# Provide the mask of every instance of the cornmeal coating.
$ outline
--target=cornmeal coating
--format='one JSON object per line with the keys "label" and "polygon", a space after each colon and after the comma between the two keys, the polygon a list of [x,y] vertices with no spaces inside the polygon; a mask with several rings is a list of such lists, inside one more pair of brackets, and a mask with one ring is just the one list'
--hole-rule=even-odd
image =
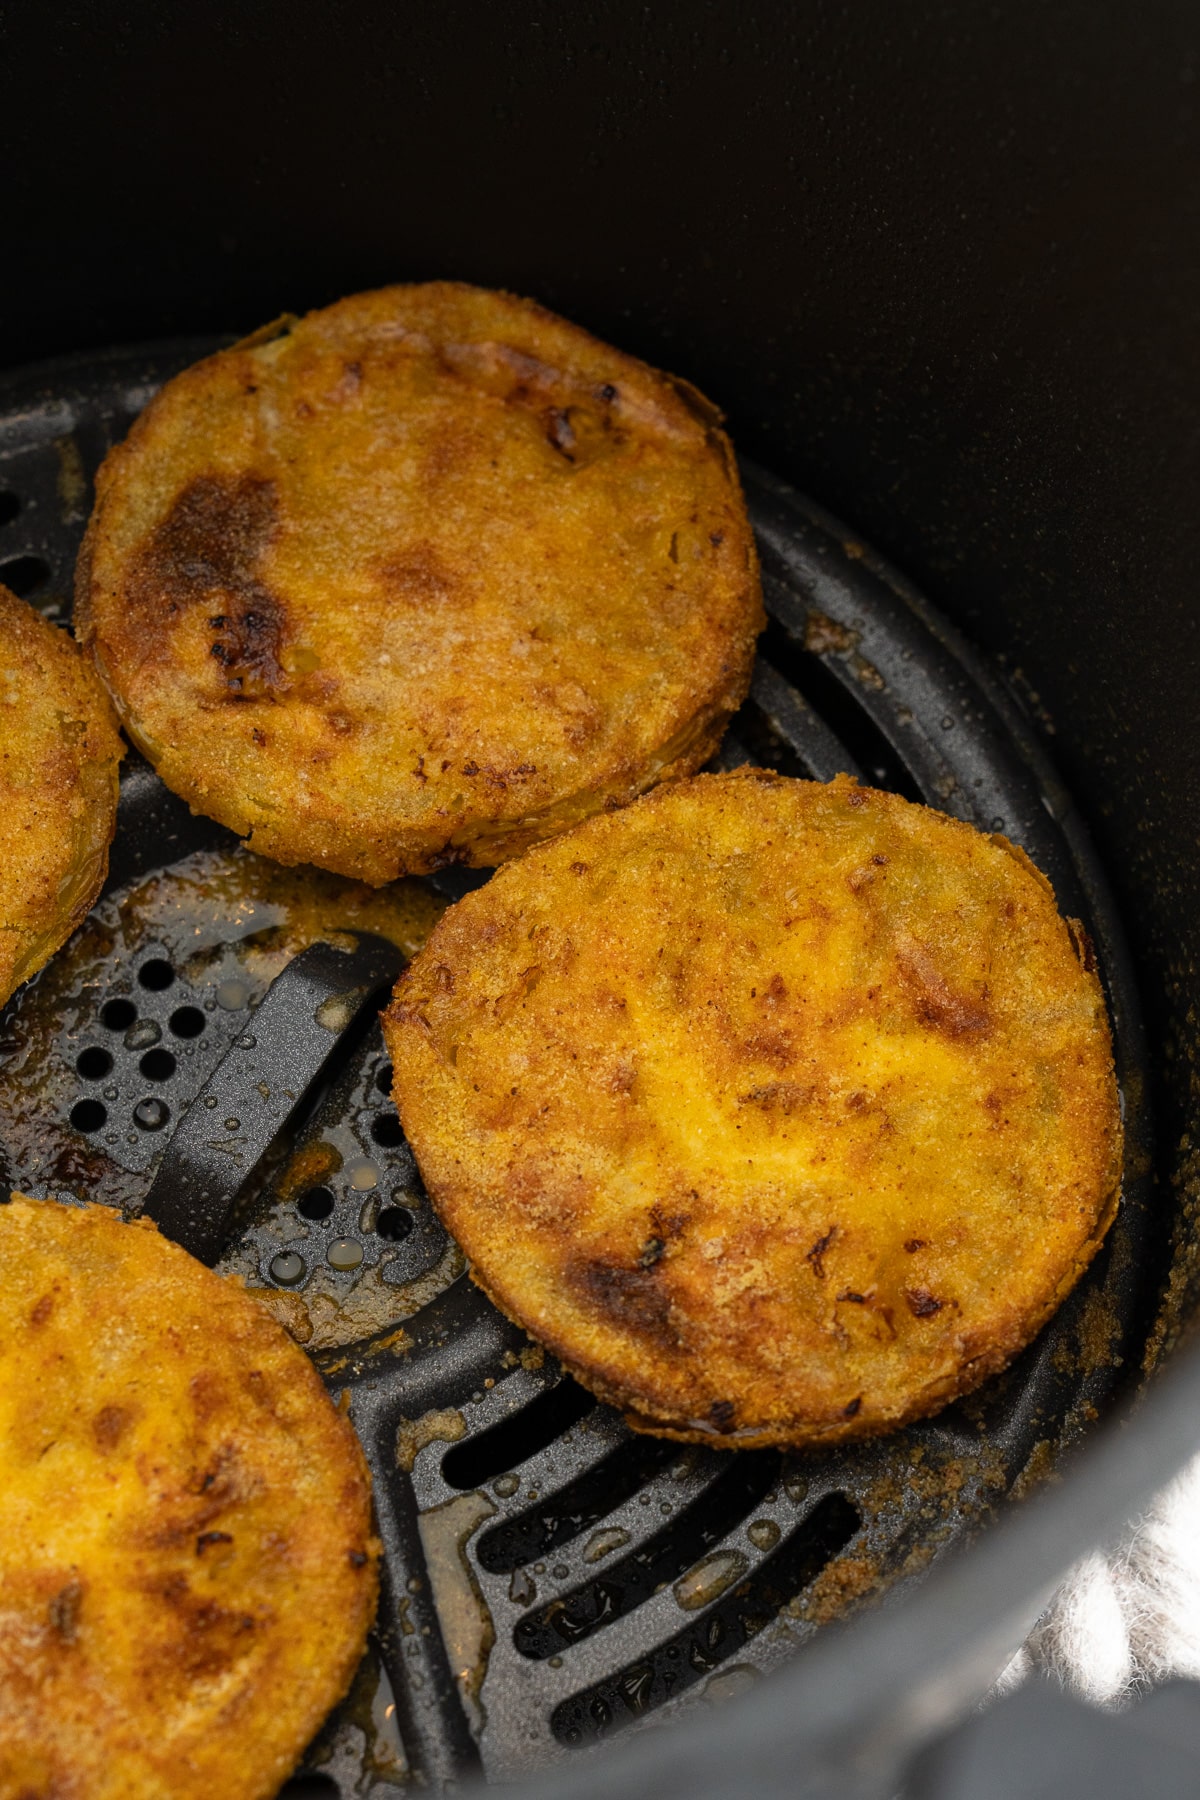
{"label": "cornmeal coating", "polygon": [[105,463],[77,576],[77,620],[130,733],[172,789],[282,863],[311,862],[375,884],[459,862],[491,866],[662,779],[701,767],[747,691],[762,608],[756,554],[730,446],[715,411],[688,384],[657,372],[527,301],[450,282],[362,293],[214,355],[167,383]]}
{"label": "cornmeal coating", "polygon": [[310,1362],[259,1304],[143,1223],[127,1224],[112,1210],[15,1198],[0,1210],[0,1481],[5,1519],[0,1538],[0,1797],[19,1800],[271,1800],[345,1687],[361,1655],[376,1603],[378,1546],[371,1531],[369,1478],[354,1432],[333,1406]]}
{"label": "cornmeal coating", "polygon": [[1005,1365],[1054,1311],[1093,1256],[1116,1211],[1122,1131],[1104,1001],[1085,934],[1058,914],[1049,884],[1016,846],[920,806],[840,777],[827,786],[742,770],[675,783],[532,852],[449,910],[402,977],[385,1021],[400,1116],[438,1210],[496,1303],[641,1430],[730,1446],[821,1444],[882,1431],[933,1411]]}
{"label": "cornmeal coating", "polygon": [[104,883],[115,825],[121,741],[112,707],[95,671],[66,634],[5,588],[0,586],[0,1003],[49,960],[87,913]]}

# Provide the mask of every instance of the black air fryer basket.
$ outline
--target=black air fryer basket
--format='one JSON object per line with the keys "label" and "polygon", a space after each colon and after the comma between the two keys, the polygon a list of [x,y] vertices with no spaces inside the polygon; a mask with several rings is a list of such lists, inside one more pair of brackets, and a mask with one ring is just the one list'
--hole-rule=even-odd
{"label": "black air fryer basket", "polygon": [[[482,1298],[429,1206],[394,1112],[377,1014],[401,961],[378,931],[348,931],[333,887],[263,875],[225,830],[189,814],[135,755],[127,759],[110,879],[91,921],[0,1018],[0,1156],[10,1186],[146,1209],[194,1253],[267,1289],[358,1427],[371,1467],[386,1569],[379,1623],[359,1677],[285,1793],[356,1797],[491,1778],[549,1794],[886,1792],[907,1755],[985,1692],[1065,1567],[1200,1445],[1200,1370],[1181,1347],[1195,1303],[1189,1121],[1200,884],[1200,633],[1193,593],[1200,477],[1200,364],[1193,346],[1200,200],[1190,15],[1166,7],[1123,18],[1083,9],[867,9],[853,18],[779,5],[759,11],[605,8],[594,14],[257,7],[206,15],[203,31],[147,10],[8,25],[8,66],[27,72],[12,142],[23,262],[0,302],[0,579],[64,623],[96,465],[162,381],[233,331],[372,283],[450,274],[528,292],[710,392],[728,412],[760,548],[769,618],[750,695],[717,758],[825,780],[842,769],[1022,843],[1094,941],[1113,1019],[1128,1151],[1123,1205],[1108,1242],[1076,1292],[1009,1372],[932,1419],[885,1439],[817,1455],[690,1450],[630,1433]],[[452,899],[485,877],[446,870],[430,885]],[[44,91],[55,128],[34,132]]]}

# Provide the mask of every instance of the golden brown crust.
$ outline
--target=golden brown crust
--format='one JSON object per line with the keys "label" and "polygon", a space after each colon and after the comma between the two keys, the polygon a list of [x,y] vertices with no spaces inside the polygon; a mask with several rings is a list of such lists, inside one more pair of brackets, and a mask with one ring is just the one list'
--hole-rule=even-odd
{"label": "golden brown crust", "polygon": [[220,1279],[146,1225],[127,1225],[105,1207],[81,1209],[16,1197],[0,1211],[0,1482],[4,1495],[4,1530],[0,1534],[0,1795],[54,1800],[269,1800],[354,1673],[376,1603],[378,1545],[371,1535],[369,1478],[353,1431],[335,1411],[307,1357],[239,1286]]}
{"label": "golden brown crust", "polygon": [[1017,847],[932,811],[841,778],[826,786],[745,770],[675,783],[534,851],[448,911],[402,978],[384,1022],[401,1118],[437,1207],[492,1299],[641,1430],[726,1445],[819,1444],[881,1431],[932,1411],[1007,1363],[1055,1309],[1095,1252],[1116,1210],[1121,1164],[1120,1122],[1104,999],[1083,937],[1057,914],[1049,884]]}
{"label": "golden brown crust", "polygon": [[171,788],[281,862],[310,861],[375,883],[457,861],[487,866],[708,759],[747,688],[762,611],[756,556],[731,451],[716,414],[692,389],[612,349],[530,302],[450,282],[367,293],[262,333],[191,368],[166,386],[103,466],[77,582],[77,621],[131,733]]}
{"label": "golden brown crust", "polygon": [[86,914],[103,885],[115,824],[121,743],[112,709],[96,674],[66,634],[0,586],[0,1005],[50,958]]}

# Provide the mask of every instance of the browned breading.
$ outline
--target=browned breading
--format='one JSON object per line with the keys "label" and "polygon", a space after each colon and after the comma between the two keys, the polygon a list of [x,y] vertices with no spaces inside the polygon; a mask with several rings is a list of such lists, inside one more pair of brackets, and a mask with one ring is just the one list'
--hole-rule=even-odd
{"label": "browned breading", "polygon": [[402,978],[385,1021],[400,1115],[438,1209],[494,1301],[643,1430],[722,1445],[815,1444],[881,1431],[933,1411],[1007,1363],[1055,1309],[1093,1255],[1116,1211],[1122,1135],[1105,1007],[1085,939],[1058,915],[1049,885],[1019,849],[933,811],[840,778],[826,786],[746,770],[675,783],[530,853],[448,911]]}
{"label": "browned breading", "polygon": [[332,1405],[312,1365],[259,1304],[144,1225],[126,1225],[106,1208],[81,1209],[16,1197],[0,1210],[0,1473],[4,1518],[0,1539],[0,1797],[16,1800],[266,1800],[274,1794],[347,1684],[361,1654],[376,1601],[378,1546],[371,1533],[369,1479],[356,1438]]}
{"label": "browned breading", "polygon": [[50,958],[84,917],[102,886],[115,827],[119,759],[123,751],[112,709],[96,674],[66,634],[0,586],[0,1005]]}
{"label": "browned breading", "polygon": [[211,357],[168,383],[103,467],[77,582],[77,619],[130,731],[170,787],[283,863],[310,861],[375,884],[456,861],[487,866],[709,758],[748,687],[755,639],[763,623],[756,555],[730,447],[713,410],[690,387],[608,347],[530,302],[454,283],[435,283],[359,295]]}

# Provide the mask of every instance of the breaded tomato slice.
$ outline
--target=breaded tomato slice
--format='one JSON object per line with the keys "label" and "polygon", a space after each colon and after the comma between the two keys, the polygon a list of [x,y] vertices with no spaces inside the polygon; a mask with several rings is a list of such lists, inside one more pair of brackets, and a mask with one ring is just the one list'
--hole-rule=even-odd
{"label": "breaded tomato slice", "polygon": [[763,616],[756,554],[731,450],[715,412],[697,393],[523,299],[457,284],[435,283],[360,294],[214,355],[167,383],[102,469],[77,581],[77,619],[130,733],[172,789],[282,863],[310,862],[375,884],[456,862],[491,866],[601,810],[705,763],[746,691]]}
{"label": "breaded tomato slice", "polygon": [[1049,884],[1018,848],[926,808],[840,778],[827,786],[745,770],[675,783],[530,853],[448,911],[401,979],[385,1022],[400,1116],[438,1210],[495,1302],[640,1429],[727,1446],[820,1444],[888,1429],[935,1410],[1006,1364],[1053,1312],[1095,1253],[1118,1204],[1122,1137],[1107,1018],[1086,938],[1058,914]]}
{"label": "breaded tomato slice", "polygon": [[115,825],[121,742],[113,710],[90,662],[83,658],[68,635],[6,589],[0,586],[0,1004],[51,958],[87,913],[104,883]]}
{"label": "breaded tomato slice", "polygon": [[144,1224],[125,1224],[114,1211],[15,1198],[0,1210],[0,1477],[5,1519],[0,1538],[0,1794],[107,1800],[270,1800],[356,1669],[376,1604],[378,1546],[372,1534],[369,1477],[353,1430],[334,1408],[311,1363],[260,1305]]}

